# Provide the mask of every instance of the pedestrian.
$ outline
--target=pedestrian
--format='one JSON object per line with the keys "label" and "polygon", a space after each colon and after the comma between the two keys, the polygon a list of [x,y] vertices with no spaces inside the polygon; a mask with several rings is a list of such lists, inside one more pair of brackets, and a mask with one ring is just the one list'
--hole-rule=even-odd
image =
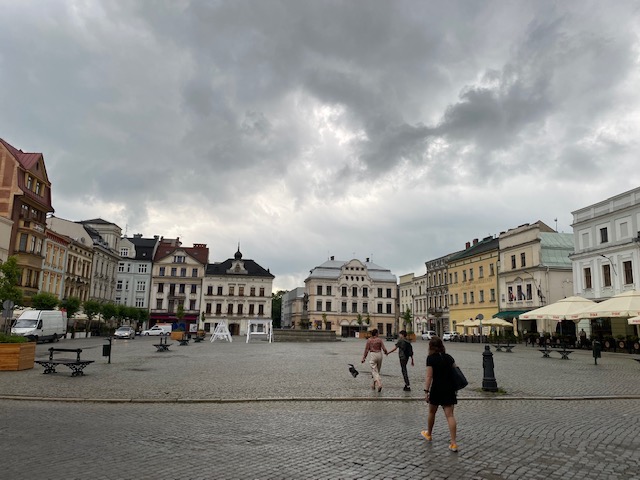
{"label": "pedestrian", "polygon": [[581,348],[585,348],[587,344],[587,335],[583,328],[580,332],[579,334],[580,342],[580,346]]}
{"label": "pedestrian", "polygon": [[455,361],[451,356],[447,354],[442,340],[435,335],[429,342],[429,348],[426,362],[425,399],[429,406],[427,430],[420,433],[427,440],[431,442],[435,416],[440,405],[443,410],[449,427],[450,439],[449,451],[458,452],[456,436],[457,424],[454,414],[454,407],[457,403],[456,392],[453,381],[453,370],[456,366]]}
{"label": "pedestrian", "polygon": [[379,393],[382,389],[382,384],[380,374],[382,363],[382,352],[388,355],[387,351],[382,340],[378,336],[378,330],[374,328],[371,332],[371,336],[367,341],[361,363],[364,363],[368,354],[370,354],[369,362],[371,367],[371,371],[373,380],[372,389],[377,389]]}
{"label": "pedestrian", "polygon": [[411,360],[411,366],[414,366],[413,349],[409,340],[407,340],[407,333],[404,329],[399,332],[399,338],[395,347],[388,352],[390,354],[397,350],[399,358],[401,369],[405,384],[403,391],[411,391],[407,368],[408,361]]}

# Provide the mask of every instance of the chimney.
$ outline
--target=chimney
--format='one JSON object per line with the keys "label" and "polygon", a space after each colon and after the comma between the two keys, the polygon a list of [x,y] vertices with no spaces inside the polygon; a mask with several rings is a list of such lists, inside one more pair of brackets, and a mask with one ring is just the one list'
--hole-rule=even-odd
{"label": "chimney", "polygon": [[477,245],[478,244],[478,240],[477,238],[473,240],[473,245]]}
{"label": "chimney", "polygon": [[370,258],[368,256],[366,259],[366,263],[369,263],[370,262]]}
{"label": "chimney", "polygon": [[334,261],[334,256],[332,256],[330,257],[331,261]]}
{"label": "chimney", "polygon": [[471,245],[471,243],[470,242],[466,242],[465,247],[465,249],[469,249]]}

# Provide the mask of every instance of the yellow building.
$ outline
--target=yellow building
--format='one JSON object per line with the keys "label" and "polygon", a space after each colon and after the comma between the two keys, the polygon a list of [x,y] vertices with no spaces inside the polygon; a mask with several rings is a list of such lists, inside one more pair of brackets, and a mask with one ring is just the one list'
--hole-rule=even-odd
{"label": "yellow building", "polygon": [[[481,314],[484,319],[490,319],[499,311],[498,304],[498,280],[499,240],[490,236],[480,241],[476,239],[472,242],[468,242],[465,249],[451,256],[448,261],[448,278],[450,330],[464,333],[464,328],[457,325],[469,319],[477,319]],[[480,333],[478,329],[467,329],[467,333]],[[488,333],[488,327],[483,327],[484,333]]]}

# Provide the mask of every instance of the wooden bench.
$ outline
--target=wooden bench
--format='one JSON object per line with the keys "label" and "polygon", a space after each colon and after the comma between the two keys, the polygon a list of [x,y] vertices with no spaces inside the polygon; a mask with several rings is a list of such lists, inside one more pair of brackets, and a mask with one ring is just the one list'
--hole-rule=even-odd
{"label": "wooden bench", "polygon": [[573,350],[561,349],[556,349],[555,351],[561,354],[561,359],[569,359],[569,355],[573,352]]}
{"label": "wooden bench", "polygon": [[[37,361],[36,362],[44,367],[44,374],[57,373],[55,368],[59,365],[64,365],[68,367],[72,370],[72,376],[80,376],[84,375],[83,371],[86,366],[95,361],[91,360],[81,360],[80,356],[82,349],[49,348],[49,360]],[[68,359],[60,358],[54,359],[54,353],[58,352],[69,352],[76,353],[76,359]]]}

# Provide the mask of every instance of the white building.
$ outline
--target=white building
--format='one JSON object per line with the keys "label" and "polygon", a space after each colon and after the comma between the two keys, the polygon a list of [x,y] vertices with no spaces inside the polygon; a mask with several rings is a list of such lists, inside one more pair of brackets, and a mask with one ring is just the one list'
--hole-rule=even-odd
{"label": "white building", "polygon": [[346,337],[352,336],[361,331],[377,328],[381,336],[390,336],[397,332],[397,299],[398,289],[397,278],[390,271],[372,262],[367,258],[365,262],[355,259],[349,261],[337,260],[333,256],[329,260],[311,270],[310,274],[305,280],[305,290],[307,297],[308,315],[312,328],[321,328],[334,330],[339,335]]}
{"label": "white building", "polygon": [[[573,289],[575,294],[597,301],[604,300],[628,290],[640,290],[640,187],[572,212],[573,218],[574,242],[575,253],[571,257],[573,264]],[[596,335],[630,335],[634,332],[624,319],[599,319],[596,324],[590,325]]]}
{"label": "white building", "polygon": [[275,276],[251,259],[243,259],[239,248],[233,257],[222,262],[207,265],[203,283],[201,303],[204,307],[199,326],[201,330],[213,332],[220,320],[225,320],[232,335],[245,335],[247,331],[248,321],[258,319],[271,319],[272,293],[272,286]]}
{"label": "white building", "polygon": [[142,234],[136,234],[132,237],[123,237],[120,241],[120,255],[121,259],[118,266],[115,303],[146,309],[150,309],[150,297],[152,278],[152,268],[153,260],[159,240],[158,236],[151,238],[142,238]]}

